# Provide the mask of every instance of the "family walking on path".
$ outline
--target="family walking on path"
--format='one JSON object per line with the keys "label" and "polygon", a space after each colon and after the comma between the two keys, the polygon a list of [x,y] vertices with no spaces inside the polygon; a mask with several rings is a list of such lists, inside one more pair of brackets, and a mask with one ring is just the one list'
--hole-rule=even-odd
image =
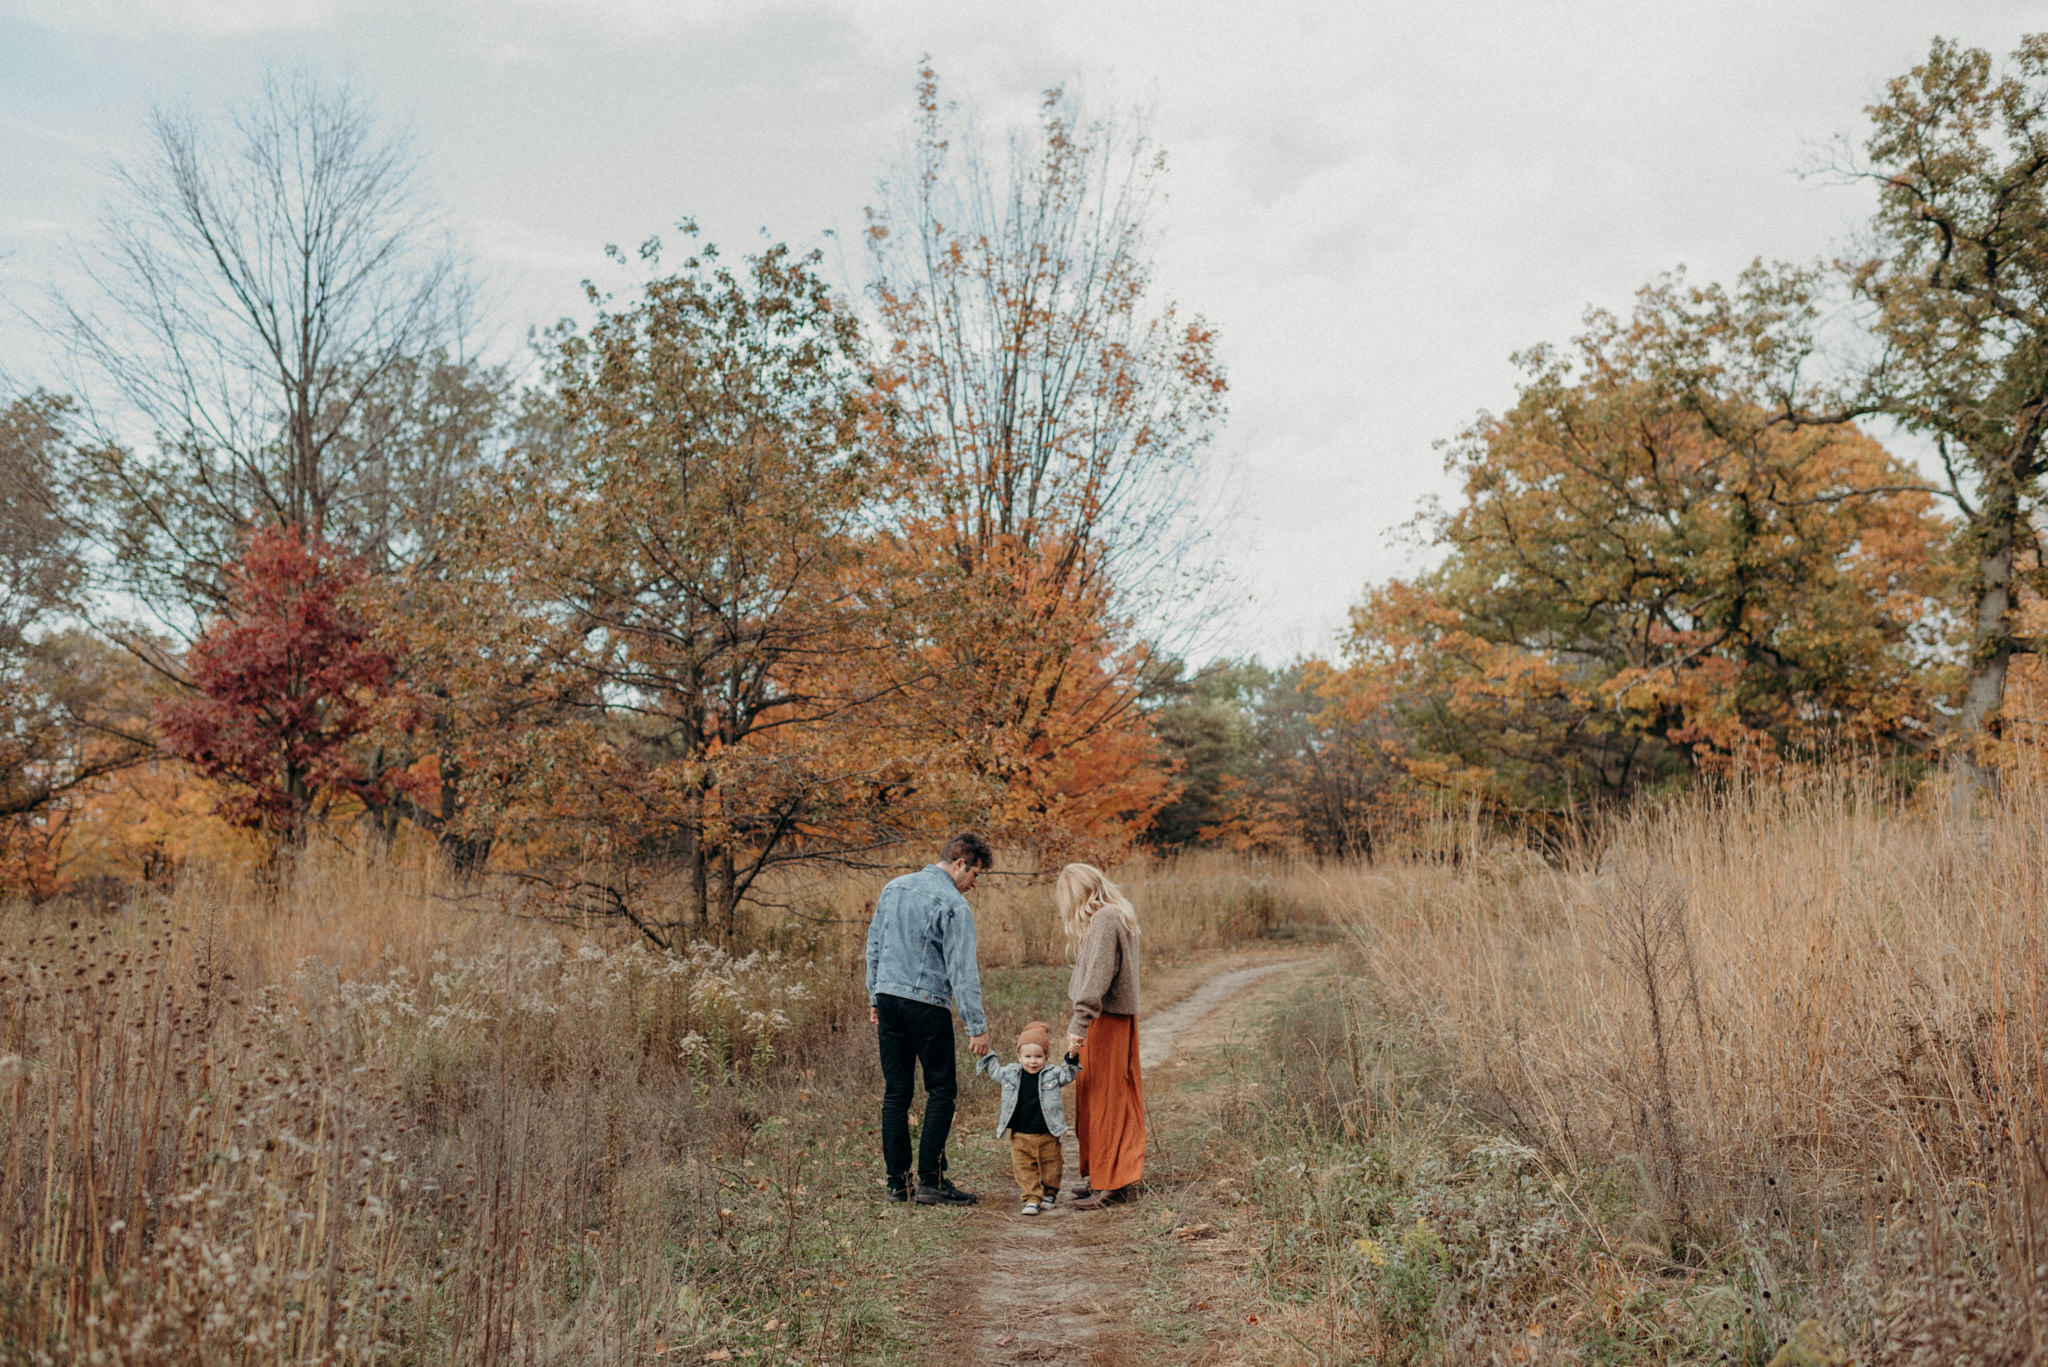
{"label": "family walking on path", "polygon": [[[1073,956],[1065,1062],[1049,1068],[1051,1028],[1035,1020],[1018,1036],[1018,1062],[1001,1066],[992,1056],[981,995],[974,915],[965,895],[993,862],[987,841],[970,831],[947,841],[936,863],[887,883],[877,900],[866,943],[866,981],[884,1081],[880,1135],[890,1201],[969,1205],[979,1198],[955,1186],[946,1175],[946,1151],[957,1095],[952,1009],[956,1002],[979,1068],[1005,1087],[998,1129],[1011,1131],[1013,1169],[1024,1196],[1024,1215],[1057,1201],[1063,1167],[1058,1144],[1066,1128],[1060,1088],[1072,1079],[1079,1177],[1074,1208],[1093,1209],[1128,1197],[1144,1172],[1145,1118],[1136,1021],[1139,1005],[1138,919],[1131,902],[1097,867],[1067,864],[1054,884],[1054,908]],[[921,1070],[927,1099],[913,1166],[908,1117],[917,1075]]]}

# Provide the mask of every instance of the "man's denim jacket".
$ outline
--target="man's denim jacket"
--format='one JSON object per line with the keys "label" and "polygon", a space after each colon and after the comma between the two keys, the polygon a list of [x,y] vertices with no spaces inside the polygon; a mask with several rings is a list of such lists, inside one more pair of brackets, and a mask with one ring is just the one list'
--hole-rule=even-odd
{"label": "man's denim jacket", "polygon": [[[1041,1107],[1048,1131],[1054,1138],[1064,1138],[1066,1131],[1060,1088],[1077,1078],[1080,1068],[1078,1062],[1062,1062],[1057,1064],[1047,1063],[1037,1075]],[[994,1050],[977,1061],[977,1069],[1001,1084],[1003,1088],[996,1131],[998,1137],[1009,1126],[1023,1079],[1027,1077],[1020,1062],[999,1066]]]}
{"label": "man's denim jacket", "polygon": [[879,895],[866,942],[866,985],[871,1006],[881,993],[946,1007],[957,997],[961,1018],[970,1036],[987,1033],[979,979],[973,911],[942,866],[934,864],[889,882]]}

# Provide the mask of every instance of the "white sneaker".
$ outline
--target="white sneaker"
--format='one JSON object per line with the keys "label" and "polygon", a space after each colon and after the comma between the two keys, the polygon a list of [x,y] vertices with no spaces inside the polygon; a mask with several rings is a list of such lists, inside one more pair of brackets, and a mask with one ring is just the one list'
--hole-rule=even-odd
{"label": "white sneaker", "polygon": [[1024,1216],[1037,1216],[1040,1212],[1040,1205],[1036,1200],[1024,1202],[1019,1213]]}

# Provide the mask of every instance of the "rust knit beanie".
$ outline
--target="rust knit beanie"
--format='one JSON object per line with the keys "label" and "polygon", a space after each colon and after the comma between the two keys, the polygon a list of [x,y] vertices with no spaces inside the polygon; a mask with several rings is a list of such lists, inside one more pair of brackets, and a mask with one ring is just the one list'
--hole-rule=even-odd
{"label": "rust knit beanie", "polygon": [[1026,1045],[1035,1044],[1050,1053],[1051,1034],[1049,1025],[1042,1021],[1032,1021],[1026,1025],[1017,1038],[1017,1044],[1020,1051]]}

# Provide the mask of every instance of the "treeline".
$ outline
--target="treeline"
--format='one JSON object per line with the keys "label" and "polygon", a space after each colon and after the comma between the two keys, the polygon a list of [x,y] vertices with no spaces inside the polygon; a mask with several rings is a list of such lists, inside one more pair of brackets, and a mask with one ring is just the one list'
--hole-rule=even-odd
{"label": "treeline", "polygon": [[[323,821],[387,838],[431,838],[455,865],[573,884],[659,939],[730,930],[755,880],[784,860],[894,860],[896,843],[972,821],[1014,849],[1116,855],[1144,830],[1171,780],[1139,705],[1152,655],[1140,631],[1193,529],[1184,511],[1227,389],[1206,325],[1152,301],[1147,232],[1158,163],[1141,130],[1086,117],[1059,91],[1046,97],[1035,141],[1004,161],[987,156],[924,71],[913,150],[869,212],[870,298],[853,301],[828,287],[818,255],[779,245],[730,259],[684,223],[670,239],[610,253],[618,290],[589,287],[589,317],[543,334],[525,371],[473,354],[466,266],[438,238],[414,161],[354,97],[304,78],[276,82],[224,124],[159,114],[150,158],[123,171],[85,296],[64,300],[50,327],[100,390],[87,401],[33,391],[4,409],[7,565],[0,812],[11,821],[12,880],[35,891],[62,883],[78,824],[120,770],[157,776],[156,805],[189,812],[195,771],[208,808],[285,858]],[[650,912],[592,869],[658,870],[679,890]]]}
{"label": "treeline", "polygon": [[[478,359],[468,269],[438,236],[413,157],[348,93],[289,79],[222,123],[159,114],[149,157],[123,172],[89,262],[93,285],[45,316],[83,380],[74,396],[21,392],[0,413],[0,805],[10,883],[46,893],[81,869],[80,825],[120,826],[131,872],[152,872],[188,852],[178,824],[213,812],[287,857],[320,822],[382,840],[431,839],[455,865],[578,887],[658,938],[729,930],[761,875],[787,860],[892,861],[896,844],[969,821],[1041,858],[1205,844],[1366,858],[1433,813],[1456,812],[1549,840],[1593,809],[1708,776],[1849,752],[1878,756],[1906,782],[1945,762],[1986,788],[2022,740],[2006,695],[2040,591],[2040,441],[2048,384],[2048,39],[2029,39],[2008,62],[1943,41],[1872,108],[1869,135],[1831,168],[1873,188],[1878,208],[1852,259],[1809,267],[1758,264],[1728,287],[1660,278],[1625,316],[1595,312],[1570,347],[1525,352],[1518,399],[1445,446],[1457,493],[1418,518],[1434,568],[1367,592],[1334,659],[1182,664],[1163,625],[1188,608],[1195,500],[1227,388],[1209,327],[1153,299],[1150,231],[1161,161],[1141,130],[1048,95],[1035,136],[992,158],[923,71],[912,147],[868,211],[866,294],[831,289],[816,255],[780,245],[731,259],[683,226],[612,259],[583,319],[537,335],[529,365]],[[653,871],[681,890],[653,914],[592,869]],[[1907,462],[1872,433],[1914,433],[1930,458]]]}
{"label": "treeline", "polygon": [[[1987,53],[1944,41],[1885,90],[1859,151],[1844,143],[1827,171],[1873,188],[1878,208],[1850,258],[1819,266],[1756,265],[1726,288],[1668,275],[1644,288],[1626,317],[1595,310],[1571,347],[1527,351],[1517,402],[1446,444],[1457,493],[1416,520],[1436,564],[1416,579],[1375,586],[1353,611],[1340,655],[1273,672],[1227,663],[1180,681],[1157,720],[1192,783],[1163,815],[1174,837],[1357,855],[1435,815],[1479,816],[1540,842],[1564,838],[1590,811],[1728,772],[1860,755],[1907,783],[1947,765],[1981,791],[2029,751],[2036,726],[2008,686],[2032,690],[2032,657],[2042,649],[2041,438],[2048,407],[2048,38],[2028,38],[2001,70]],[[1928,459],[1905,461],[1872,437],[1889,428],[1915,437]]]}

